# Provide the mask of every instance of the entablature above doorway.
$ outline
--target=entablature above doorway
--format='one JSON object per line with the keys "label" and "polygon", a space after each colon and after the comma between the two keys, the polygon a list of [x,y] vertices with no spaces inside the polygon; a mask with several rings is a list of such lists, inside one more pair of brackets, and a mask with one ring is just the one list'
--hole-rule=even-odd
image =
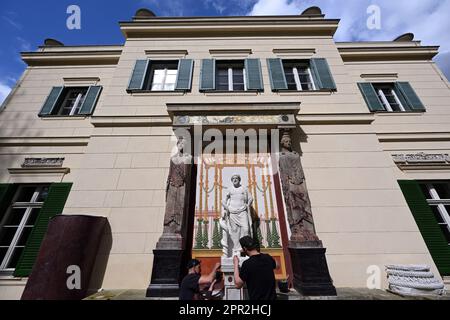
{"label": "entablature above doorway", "polygon": [[300,109],[300,102],[290,102],[286,103],[217,103],[177,104],[167,103],[167,109],[172,121],[174,127],[182,127],[199,125],[206,126],[255,126],[278,127],[282,126],[295,127],[297,123],[296,117]]}

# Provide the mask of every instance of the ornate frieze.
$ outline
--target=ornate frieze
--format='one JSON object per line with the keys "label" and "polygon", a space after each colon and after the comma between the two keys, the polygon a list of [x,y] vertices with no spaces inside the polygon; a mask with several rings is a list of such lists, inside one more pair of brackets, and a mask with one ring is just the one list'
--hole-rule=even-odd
{"label": "ornate frieze", "polygon": [[284,125],[288,124],[295,125],[295,118],[293,114],[286,115],[242,115],[230,116],[226,115],[194,116],[175,116],[174,121],[174,125],[232,125],[255,124],[261,124]]}
{"label": "ornate frieze", "polygon": [[23,168],[39,168],[58,167],[62,167],[65,158],[26,158],[21,166]]}
{"label": "ornate frieze", "polygon": [[400,169],[405,170],[447,170],[450,166],[450,158],[449,154],[435,154],[417,153],[415,154],[396,154],[392,155],[394,161]]}
{"label": "ornate frieze", "polygon": [[421,153],[418,153],[414,154],[398,154],[392,155],[393,159],[395,163],[411,164],[430,163],[450,163],[450,155],[448,154],[431,154]]}

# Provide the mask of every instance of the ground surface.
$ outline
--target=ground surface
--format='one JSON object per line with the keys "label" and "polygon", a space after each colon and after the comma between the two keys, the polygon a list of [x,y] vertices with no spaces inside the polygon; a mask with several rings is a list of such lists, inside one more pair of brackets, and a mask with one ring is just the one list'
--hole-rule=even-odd
{"label": "ground surface", "polygon": [[[438,297],[403,297],[381,290],[371,290],[363,288],[337,288],[337,297],[305,297],[298,294],[294,289],[288,294],[278,294],[278,299],[281,300],[424,300],[422,299],[431,300],[450,300],[450,295],[448,292],[446,295]],[[174,300],[176,299],[158,298],[145,298],[145,290],[103,290],[85,299],[88,300]]]}

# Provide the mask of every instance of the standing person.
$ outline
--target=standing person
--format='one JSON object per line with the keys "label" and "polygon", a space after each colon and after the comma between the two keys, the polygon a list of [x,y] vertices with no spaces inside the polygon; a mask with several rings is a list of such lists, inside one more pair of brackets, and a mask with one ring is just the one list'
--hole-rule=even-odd
{"label": "standing person", "polygon": [[216,273],[220,268],[220,263],[216,263],[211,273],[207,275],[201,275],[201,263],[198,259],[193,259],[188,262],[187,268],[189,270],[187,275],[183,279],[180,286],[179,300],[193,300],[200,299],[200,286],[210,284],[213,282],[216,277]]}
{"label": "standing person", "polygon": [[258,245],[252,237],[246,236],[240,239],[240,243],[243,251],[249,258],[248,260],[244,261],[240,270],[239,269],[239,258],[234,255],[234,275],[236,288],[241,289],[246,282],[250,300],[276,300],[276,284],[274,271],[277,267],[275,260],[269,254],[263,254],[258,251]]}

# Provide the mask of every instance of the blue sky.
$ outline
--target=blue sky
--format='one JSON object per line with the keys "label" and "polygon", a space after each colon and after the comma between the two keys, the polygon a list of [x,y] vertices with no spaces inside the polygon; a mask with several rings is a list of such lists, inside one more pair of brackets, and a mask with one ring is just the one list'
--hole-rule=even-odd
{"label": "blue sky", "polygon": [[[327,18],[342,18],[336,37],[336,41],[391,40],[404,32],[414,32],[417,40],[422,40],[424,45],[441,45],[441,53],[435,60],[450,79],[450,0],[109,0],[0,0],[0,27],[2,31],[2,38],[0,42],[0,104],[25,69],[25,65],[20,59],[19,51],[35,50],[47,38],[55,38],[68,45],[93,44],[121,44],[124,40],[118,26],[118,21],[130,20],[138,8],[146,7],[152,10],[159,16],[211,16],[234,15],[273,15],[298,14],[308,7],[315,5],[321,7]],[[81,30],[70,30],[65,26],[68,16],[66,12],[68,5],[78,5],[81,9]],[[381,8],[381,28],[377,30],[369,30],[365,24],[368,18],[367,9],[373,3]]]}

